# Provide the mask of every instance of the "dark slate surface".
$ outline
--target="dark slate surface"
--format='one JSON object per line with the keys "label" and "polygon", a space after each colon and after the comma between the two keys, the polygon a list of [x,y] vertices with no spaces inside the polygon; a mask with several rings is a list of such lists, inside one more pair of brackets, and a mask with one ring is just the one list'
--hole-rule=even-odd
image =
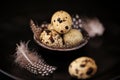
{"label": "dark slate surface", "polygon": [[[119,22],[120,16],[119,12],[120,8],[119,3],[115,2],[109,3],[112,1],[107,2],[97,1],[77,0],[72,1],[64,0],[57,1],[52,0],[46,1],[48,0],[40,1],[23,1],[18,1],[1,2],[0,9],[0,38],[0,69],[2,70],[0,76],[0,80],[11,80],[13,79],[8,76],[3,74],[2,71],[4,71],[15,77],[17,77],[21,79],[30,80],[36,80],[40,79],[45,80],[74,80],[68,73],[68,66],[72,60],[82,56],[86,56],[94,58],[98,66],[98,70],[95,76],[88,80],[117,80],[115,77],[119,78],[120,72],[120,45],[119,47],[120,39],[119,40],[120,32],[120,24]],[[86,46],[74,51],[65,52],[51,51],[43,48],[39,46],[34,42],[33,38],[33,34],[29,26],[29,22],[31,18],[37,22],[39,24],[40,24],[44,21],[46,21],[50,22],[50,19],[53,13],[58,10],[63,10],[67,11],[71,14],[76,14],[76,13],[82,16],[97,17],[98,17],[103,24],[106,29],[105,34],[101,37],[99,37],[91,38]],[[18,43],[21,41],[27,41],[30,40],[29,48],[31,49],[35,49],[45,60],[48,64],[54,65],[58,67],[57,71],[51,76],[49,77],[41,77],[37,75],[34,75],[22,69],[14,63],[14,60],[13,55],[15,51],[16,43]]]}

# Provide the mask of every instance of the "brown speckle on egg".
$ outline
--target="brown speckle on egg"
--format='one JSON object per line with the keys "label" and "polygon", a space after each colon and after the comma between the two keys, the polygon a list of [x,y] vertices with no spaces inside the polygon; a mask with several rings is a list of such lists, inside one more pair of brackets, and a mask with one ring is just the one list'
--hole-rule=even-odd
{"label": "brown speckle on egg", "polygon": [[63,33],[63,30],[61,30],[61,33]]}
{"label": "brown speckle on egg", "polygon": [[49,37],[51,38],[49,38],[52,43],[54,43],[54,40],[52,36]]}
{"label": "brown speckle on egg", "polygon": [[90,67],[86,73],[87,75],[91,75],[93,71],[93,68]]}
{"label": "brown speckle on egg", "polygon": [[65,25],[65,29],[68,29],[70,27],[66,26]]}
{"label": "brown speckle on egg", "polygon": [[79,72],[79,70],[77,69],[75,69],[76,74],[80,73]]}
{"label": "brown speckle on egg", "polygon": [[80,67],[85,67],[86,65],[85,64],[81,64]]}
{"label": "brown speckle on egg", "polygon": [[64,22],[67,20],[62,20]]}
{"label": "brown speckle on egg", "polygon": [[59,18],[56,20],[60,23],[62,23],[62,20]]}
{"label": "brown speckle on egg", "polygon": [[58,23],[60,20],[60,18],[57,18]]}
{"label": "brown speckle on egg", "polygon": [[45,31],[47,34],[48,36],[51,31],[49,30],[46,30]]}
{"label": "brown speckle on egg", "polygon": [[49,42],[46,42],[47,45]]}

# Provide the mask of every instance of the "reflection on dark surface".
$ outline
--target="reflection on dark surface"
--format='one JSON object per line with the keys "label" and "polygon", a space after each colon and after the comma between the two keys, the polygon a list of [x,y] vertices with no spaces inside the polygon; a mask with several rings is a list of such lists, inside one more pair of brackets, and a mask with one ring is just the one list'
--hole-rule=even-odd
{"label": "reflection on dark surface", "polygon": [[[98,3],[101,1],[95,2],[91,2],[77,0],[75,1],[49,1],[37,2],[33,1],[29,2],[18,2],[9,4],[9,2],[7,3],[3,3],[4,5],[0,5],[2,9],[0,17],[1,17],[0,26],[0,68],[4,71],[14,76],[27,80],[35,80],[39,79],[50,80],[74,80],[68,73],[68,66],[72,60],[73,60],[81,56],[88,56],[94,58],[98,66],[98,70],[95,76],[88,80],[108,80],[120,75],[120,58],[119,54],[120,52],[119,48],[120,38],[119,40],[120,32],[120,27],[119,18],[120,18],[118,10],[119,10],[119,6],[116,4],[113,8],[113,5],[111,8],[111,4],[105,5],[107,4]],[[39,46],[34,42],[33,38],[33,34],[29,26],[29,22],[31,18],[35,20],[39,24],[46,20],[46,21],[50,22],[50,17],[55,11],[60,10],[60,9],[68,11],[70,14],[74,14],[78,13],[80,15],[93,16],[97,16],[103,24],[106,29],[104,35],[100,37],[95,37],[90,39],[87,45],[80,49],[73,51],[64,52],[52,51],[43,48]],[[58,67],[57,71],[51,76],[47,77],[40,77],[39,75],[35,75],[21,68],[17,65],[14,63],[14,59],[13,55],[15,51],[16,45],[17,42],[18,44],[20,40],[25,41],[31,40],[30,41],[29,48],[37,50],[38,53],[42,55],[42,56],[48,64],[54,65]],[[1,74],[0,79],[4,76],[1,72]],[[8,4],[8,8],[4,6]]]}

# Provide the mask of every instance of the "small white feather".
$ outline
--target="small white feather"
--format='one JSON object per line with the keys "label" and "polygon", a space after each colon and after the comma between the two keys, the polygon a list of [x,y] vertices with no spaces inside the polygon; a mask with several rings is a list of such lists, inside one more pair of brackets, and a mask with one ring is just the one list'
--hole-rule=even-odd
{"label": "small white feather", "polygon": [[91,18],[85,18],[87,19],[83,19],[85,20],[83,28],[87,31],[90,37],[101,36],[102,36],[105,30],[104,26],[103,25],[99,20],[98,18],[94,18],[90,19]]}
{"label": "small white feather", "polygon": [[16,57],[15,62],[22,66],[24,66],[28,63],[31,63],[29,64],[33,65],[33,63],[30,59],[29,57],[30,51],[28,49],[28,42],[25,44],[24,42],[20,42],[20,45],[17,44],[17,46],[16,50],[17,48],[16,53]]}
{"label": "small white feather", "polygon": [[[28,41],[27,43],[21,42],[20,41],[20,45],[17,44],[16,52],[15,55],[16,53],[15,58],[15,62],[19,64],[20,66],[26,69],[32,73],[36,74],[40,74],[42,76],[46,76],[50,74],[54,73],[53,72],[54,71],[56,70],[56,67],[48,65],[41,56],[37,55],[37,52],[33,52],[28,49]],[[48,70],[52,70],[50,71]],[[52,71],[52,72],[52,73],[50,72]],[[40,72],[42,73],[39,73]]]}
{"label": "small white feather", "polygon": [[19,47],[18,43],[17,46],[18,51],[22,53],[22,54],[28,62],[30,62],[31,65],[33,65],[33,64],[29,58],[28,58],[27,54],[30,54],[26,52],[30,52],[26,50],[28,50],[27,47],[28,42],[27,44],[21,42]]}

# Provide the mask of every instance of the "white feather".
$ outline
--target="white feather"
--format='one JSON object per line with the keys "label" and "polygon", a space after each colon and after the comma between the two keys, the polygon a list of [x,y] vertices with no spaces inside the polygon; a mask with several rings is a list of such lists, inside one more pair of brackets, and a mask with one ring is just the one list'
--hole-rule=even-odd
{"label": "white feather", "polygon": [[[20,57],[19,56],[23,55],[21,56],[23,57],[32,65],[34,64],[32,62],[27,55],[28,53],[29,55],[28,46],[27,48],[28,42],[26,44],[22,42],[21,41],[19,46],[17,43],[17,52],[16,52],[18,56],[17,55],[16,59]],[[22,59],[23,59],[23,58],[22,57]],[[18,61],[18,63],[19,63],[19,62]]]}
{"label": "white feather", "polygon": [[[46,76],[53,73],[54,70],[55,72],[56,68],[56,67],[48,65],[48,64],[44,62],[44,60],[40,57],[39,56],[38,54],[37,56],[37,52],[33,52],[28,49],[28,42],[26,43],[22,42],[21,41],[19,46],[17,43],[16,53],[15,58],[16,56],[15,62],[19,64],[22,68],[25,68],[32,73],[36,74],[40,74],[42,76]],[[31,67],[32,65],[32,69]],[[37,69],[36,67],[37,65]]]}
{"label": "white feather", "polygon": [[85,23],[83,27],[88,33],[90,37],[101,36],[102,36],[105,30],[104,26],[103,25],[99,20],[100,19],[96,18],[91,19],[87,18]]}

